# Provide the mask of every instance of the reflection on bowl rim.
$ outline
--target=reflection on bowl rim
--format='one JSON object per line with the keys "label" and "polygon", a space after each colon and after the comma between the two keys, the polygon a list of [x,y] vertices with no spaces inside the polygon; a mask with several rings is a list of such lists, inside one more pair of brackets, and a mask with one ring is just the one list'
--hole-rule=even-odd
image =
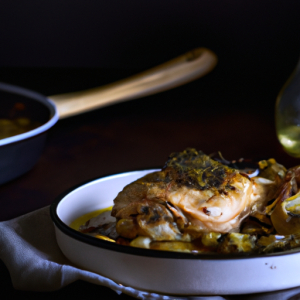
{"label": "reflection on bowl rim", "polygon": [[0,139],[0,146],[4,146],[12,143],[17,142],[33,137],[46,131],[52,127],[59,119],[58,112],[54,103],[54,102],[49,99],[41,94],[24,88],[5,83],[0,82],[0,91],[3,91],[23,96],[39,101],[43,104],[49,109],[50,113],[50,119],[44,124],[34,129],[21,134],[16,135],[2,139]]}

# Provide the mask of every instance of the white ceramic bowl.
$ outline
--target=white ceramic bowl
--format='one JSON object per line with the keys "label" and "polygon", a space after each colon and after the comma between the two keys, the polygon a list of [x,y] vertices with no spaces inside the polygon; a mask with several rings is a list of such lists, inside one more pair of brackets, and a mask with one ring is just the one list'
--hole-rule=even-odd
{"label": "white ceramic bowl", "polygon": [[142,249],[119,245],[82,234],[70,228],[70,223],[78,217],[95,210],[111,206],[115,197],[124,186],[154,170],[147,170],[124,173],[101,178],[82,185],[63,195],[51,205],[51,216],[55,226],[55,230],[58,244],[65,256],[72,262],[82,268],[100,274],[126,286],[132,287],[136,289],[170,295],[214,295],[241,294],[272,291],[300,286],[300,251],[283,252],[265,255],[196,255],[188,253],[161,251]]}

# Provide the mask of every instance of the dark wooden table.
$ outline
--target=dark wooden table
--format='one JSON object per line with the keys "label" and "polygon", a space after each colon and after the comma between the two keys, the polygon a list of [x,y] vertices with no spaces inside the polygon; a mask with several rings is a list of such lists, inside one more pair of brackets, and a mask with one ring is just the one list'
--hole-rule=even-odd
{"label": "dark wooden table", "polygon": [[[211,73],[205,77],[181,87],[159,94],[111,106],[59,121],[50,131],[44,151],[38,162],[32,170],[23,176],[1,186],[0,191],[1,206],[0,221],[7,220],[48,205],[62,192],[82,182],[104,175],[139,169],[162,166],[170,153],[174,151],[180,151],[188,147],[194,147],[208,153],[221,151],[224,157],[229,160],[243,157],[257,159],[274,157],[277,161],[289,167],[300,164],[300,160],[289,157],[282,149],[277,140],[274,125],[274,107],[276,96],[291,70],[289,65],[281,72],[276,73],[276,65],[274,70],[243,70],[220,61],[218,67]],[[102,85],[131,75],[139,70],[70,69],[43,69],[1,68],[0,73],[0,80],[32,89],[47,95],[69,92]],[[84,282],[76,282],[58,291],[50,293],[39,293],[14,290],[11,283],[9,274],[4,264],[0,262],[0,276],[1,294],[8,299],[20,298],[25,299],[62,299],[74,297],[85,299],[97,295],[97,299],[133,299],[125,295],[119,296],[109,289]],[[241,295],[231,299],[242,299]]]}

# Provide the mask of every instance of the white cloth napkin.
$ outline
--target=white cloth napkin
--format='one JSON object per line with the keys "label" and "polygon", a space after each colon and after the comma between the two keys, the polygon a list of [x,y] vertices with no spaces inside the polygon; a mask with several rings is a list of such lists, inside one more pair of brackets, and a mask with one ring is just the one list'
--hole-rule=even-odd
{"label": "white cloth napkin", "polygon": [[[161,299],[165,300],[178,299],[185,299],[187,298],[162,295],[141,291],[120,285],[109,279],[95,273],[77,268],[62,254],[56,242],[54,227],[50,215],[49,207],[46,207],[17,218],[0,223],[0,258],[8,268],[14,288],[19,290],[42,291],[52,291],[57,290],[77,280],[82,280],[107,287],[113,290],[119,294],[123,293],[139,299]],[[187,299],[208,300],[225,300],[225,298],[218,296],[200,296],[198,297],[190,297]]]}

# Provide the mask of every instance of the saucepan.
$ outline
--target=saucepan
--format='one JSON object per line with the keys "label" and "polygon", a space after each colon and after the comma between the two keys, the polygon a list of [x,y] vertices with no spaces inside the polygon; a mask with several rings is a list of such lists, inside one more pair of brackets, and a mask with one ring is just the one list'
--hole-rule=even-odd
{"label": "saucepan", "polygon": [[48,131],[58,120],[69,117],[105,106],[119,102],[138,98],[161,92],[182,85],[203,76],[212,70],[215,66],[217,62],[217,56],[210,50],[206,48],[197,48],[163,64],[126,79],[104,86],[78,92],[56,95],[47,97],[36,92],[30,90],[5,83],[0,83],[0,101],[1,105],[0,118],[4,122],[0,123],[0,133],[4,130],[5,122],[17,118],[20,124],[27,124],[28,120],[34,122],[38,125],[24,132],[11,136],[0,138],[0,184],[5,183],[22,175],[30,170],[36,163],[43,149]]}

